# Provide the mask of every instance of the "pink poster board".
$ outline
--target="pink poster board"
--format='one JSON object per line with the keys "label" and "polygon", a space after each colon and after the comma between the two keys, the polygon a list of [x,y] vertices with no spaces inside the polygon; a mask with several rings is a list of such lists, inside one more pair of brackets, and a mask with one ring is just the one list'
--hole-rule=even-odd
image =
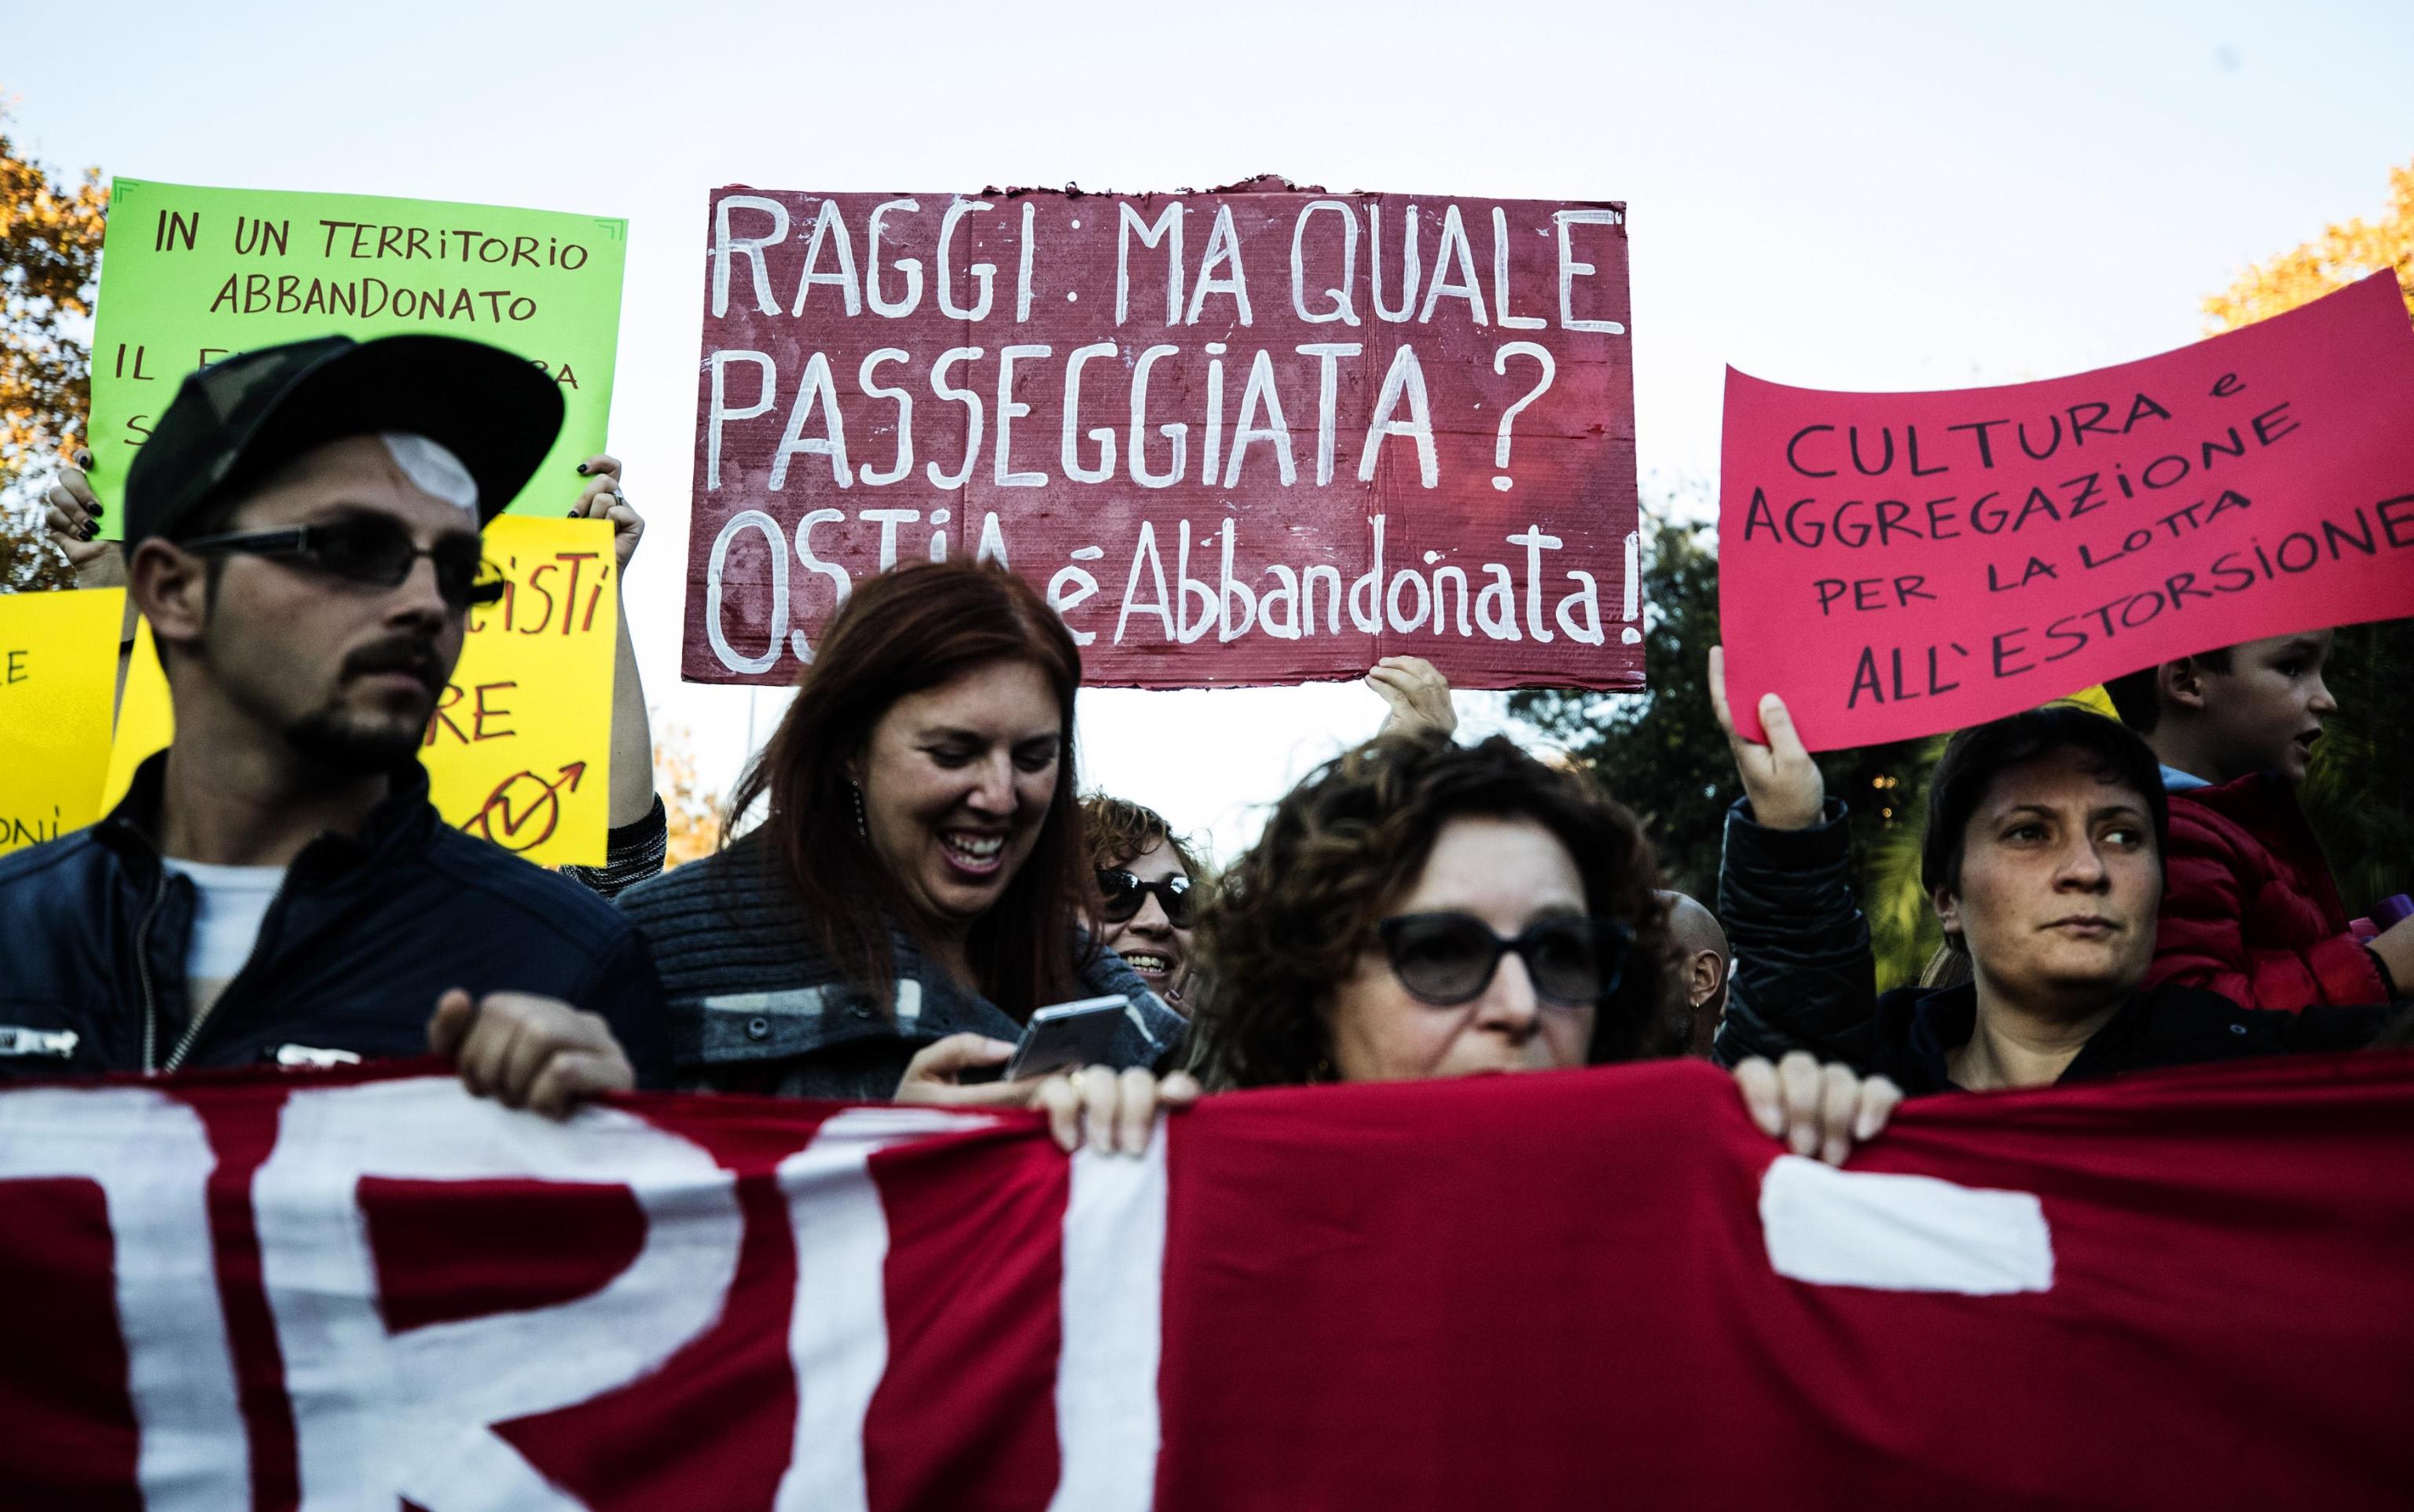
{"label": "pink poster board", "polygon": [[1731,705],[1744,732],[1758,738],[1757,699],[1778,691],[1813,751],[1888,741],[1979,724],[2160,661],[2258,637],[2414,613],[2414,337],[2392,274],[2383,273],[2292,312],[2153,358],[2063,379],[1998,388],[1905,394],[1834,393],[1776,385],[1730,369],[1726,388],[1721,517],[1721,612]]}

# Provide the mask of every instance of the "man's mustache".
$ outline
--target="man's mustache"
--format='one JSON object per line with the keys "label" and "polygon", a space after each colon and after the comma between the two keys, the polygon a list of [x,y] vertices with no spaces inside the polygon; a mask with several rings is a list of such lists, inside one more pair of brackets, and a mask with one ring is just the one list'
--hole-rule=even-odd
{"label": "man's mustache", "polygon": [[342,665],[341,676],[348,681],[355,677],[388,672],[404,672],[420,680],[433,696],[441,693],[446,678],[430,639],[403,634],[370,643],[349,654]]}

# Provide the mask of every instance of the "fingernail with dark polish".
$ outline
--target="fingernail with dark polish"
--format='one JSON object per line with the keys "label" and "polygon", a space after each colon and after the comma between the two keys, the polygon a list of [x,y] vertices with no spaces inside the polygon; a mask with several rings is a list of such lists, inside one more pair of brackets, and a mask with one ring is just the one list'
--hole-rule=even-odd
{"label": "fingernail with dark polish", "polygon": [[87,522],[81,532],[81,539],[86,542],[90,542],[97,536],[99,527],[95,523]]}
{"label": "fingernail with dark polish", "polygon": [[581,475],[585,475],[589,473],[589,465],[583,462],[576,466],[575,472]]}
{"label": "fingernail with dark polish", "polygon": [[91,467],[91,454],[87,451],[80,450],[77,454],[77,465],[79,469],[87,470]]}

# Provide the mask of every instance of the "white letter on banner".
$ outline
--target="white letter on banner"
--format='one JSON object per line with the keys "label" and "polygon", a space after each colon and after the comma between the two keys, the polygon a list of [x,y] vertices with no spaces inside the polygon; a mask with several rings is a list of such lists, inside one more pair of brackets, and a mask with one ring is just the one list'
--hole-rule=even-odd
{"label": "white letter on banner", "polygon": [[774,1512],[854,1512],[868,1505],[863,1437],[865,1415],[887,1364],[885,1267],[888,1239],[886,1214],[867,1167],[870,1155],[893,1143],[990,1127],[993,1118],[918,1108],[872,1107],[843,1111],[824,1123],[807,1147],[782,1160],[777,1171],[778,1184],[789,1209],[797,1260],[797,1290],[790,1319],[789,1352],[797,1385],[798,1414],[790,1463],[775,1495]]}
{"label": "white letter on banner", "polygon": [[216,1285],[205,1187],[216,1161],[201,1118],[186,1105],[144,1088],[35,1088],[0,1094],[0,1181],[66,1178],[93,1180],[103,1191],[114,1260],[114,1296],[127,1360],[127,1389],[139,1432],[136,1475],[144,1505],[153,1509],[246,1507],[251,1505],[247,1442]]}
{"label": "white letter on banner", "polygon": [[1581,320],[1572,316],[1573,282],[1579,277],[1589,277],[1598,271],[1593,264],[1577,260],[1570,235],[1572,224],[1619,224],[1619,212],[1606,209],[1584,210],[1560,210],[1554,213],[1557,235],[1560,326],[1564,329],[1615,335],[1626,334],[1622,322],[1605,320]]}
{"label": "white letter on banner", "polygon": [[[785,241],[790,227],[787,207],[779,201],[754,195],[730,195],[715,204],[715,232],[712,268],[712,314],[716,319],[727,315],[731,257],[745,257],[751,265],[756,308],[764,314],[779,314],[781,308],[773,299],[763,248]],[[760,236],[733,235],[730,212],[739,207],[768,213],[773,218],[773,230]]]}
{"label": "white letter on banner", "polygon": [[[717,490],[721,485],[721,458],[723,448],[723,428],[728,420],[754,418],[767,412],[774,404],[777,374],[774,359],[760,352],[734,349],[714,352],[708,360],[709,394],[707,422],[708,435],[708,491]],[[729,364],[742,361],[756,365],[762,376],[762,388],[758,399],[741,409],[728,406],[725,371]]]}
{"label": "white letter on banner", "polygon": [[1840,1171],[1806,1158],[1781,1154],[1763,1177],[1759,1207],[1770,1265],[1778,1273],[1802,1281],[1886,1290],[1988,1295],[2050,1291],[2053,1283],[2052,1233],[2037,1196],[2029,1192],[1970,1188],[1923,1175]]}
{"label": "white letter on banner", "polygon": [[[724,666],[733,671],[758,675],[775,665],[788,630],[789,598],[786,541],[777,521],[765,512],[749,509],[731,516],[717,535],[708,563],[706,620],[709,645]],[[738,532],[750,527],[760,531],[769,542],[772,600],[769,615],[769,639],[761,657],[744,657],[730,645],[723,625],[723,577],[728,551]]]}
{"label": "white letter on banner", "polygon": [[1161,1438],[1157,1387],[1161,1349],[1162,1283],[1167,1228],[1169,1130],[1161,1116],[1143,1158],[1108,1156],[1086,1145],[1072,1159],[1071,1189],[1063,1233],[1060,1355],[1055,1388],[1061,1470],[1049,1512],[1147,1512],[1152,1505]]}
{"label": "white letter on banner", "polygon": [[[471,1097],[452,1078],[421,1078],[291,1093],[275,1147],[255,1178],[253,1194],[264,1287],[277,1330],[297,1432],[302,1512],[391,1512],[400,1496],[434,1512],[581,1512],[582,1505],[547,1482],[490,1425],[587,1401],[653,1370],[720,1316],[735,1270],[742,1226],[732,1178],[702,1147],[623,1111],[589,1106],[561,1124]],[[645,1245],[630,1266],[597,1292],[556,1306],[426,1325],[393,1334],[382,1320],[376,1267],[356,1190],[369,1175],[419,1180],[525,1180],[627,1185],[646,1218]]]}

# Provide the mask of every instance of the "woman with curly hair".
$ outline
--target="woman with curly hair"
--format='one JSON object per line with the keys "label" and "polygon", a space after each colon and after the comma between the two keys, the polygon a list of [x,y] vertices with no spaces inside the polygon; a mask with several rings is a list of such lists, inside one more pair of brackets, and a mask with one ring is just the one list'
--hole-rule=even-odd
{"label": "woman with curly hair", "polygon": [[1207,878],[1190,847],[1155,811],[1128,801],[1095,792],[1081,801],[1085,843],[1097,884],[1101,946],[1116,954],[1170,1006],[1182,1010],[1191,952],[1195,906]]}
{"label": "woman with curly hair", "polygon": [[[1382,738],[1349,752],[1308,777],[1280,803],[1257,845],[1227,872],[1198,925],[1205,984],[1194,1015],[1201,1076],[1212,1088],[1432,1078],[1637,1060],[1677,1053],[1689,1027],[1670,1008],[1661,981],[1671,952],[1654,855],[1632,817],[1579,771],[1543,763],[1498,735],[1468,747],[1433,733]],[[1755,1119],[1799,1151],[1840,1162],[1854,1141],[1874,1135],[1900,1095],[1887,1082],[1826,1072],[1805,1100],[1765,1061],[1736,1071]]]}

